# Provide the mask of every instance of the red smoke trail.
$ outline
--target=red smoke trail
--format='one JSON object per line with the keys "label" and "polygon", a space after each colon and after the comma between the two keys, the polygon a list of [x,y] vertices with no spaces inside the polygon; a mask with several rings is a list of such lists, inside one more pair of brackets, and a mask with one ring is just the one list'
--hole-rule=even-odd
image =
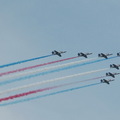
{"label": "red smoke trail", "polygon": [[6,75],[18,72],[25,71],[26,70],[35,68],[47,65],[56,63],[64,61],[73,59],[78,58],[78,56],[76,57],[72,57],[64,59],[59,60],[46,63],[36,65],[23,68],[14,70],[13,71],[3,72],[5,73],[0,73],[0,76]]}
{"label": "red smoke trail", "polygon": [[0,102],[5,101],[16,98],[25,96],[36,93],[41,92],[48,90],[49,90],[61,87],[74,84],[78,84],[77,83],[89,81],[99,79],[107,76],[100,76],[102,77],[98,77],[84,80],[80,81],[78,81],[70,83],[60,85],[56,86],[54,86],[46,88],[35,90],[23,93],[18,94],[11,96],[3,98],[0,98]]}
{"label": "red smoke trail", "polygon": [[4,98],[2,98],[1,97],[0,102],[5,101],[11,99],[17,98],[20,97],[25,96],[36,93],[41,92],[52,89],[59,87],[57,86],[53,86],[55,87],[50,87],[36,90],[23,93],[18,94]]}

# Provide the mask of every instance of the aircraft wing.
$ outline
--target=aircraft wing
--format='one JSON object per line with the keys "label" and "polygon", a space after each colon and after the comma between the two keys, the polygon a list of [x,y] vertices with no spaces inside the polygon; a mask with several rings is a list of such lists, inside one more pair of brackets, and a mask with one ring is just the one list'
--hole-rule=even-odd
{"label": "aircraft wing", "polygon": [[105,83],[110,84],[109,81],[105,80]]}
{"label": "aircraft wing", "polygon": [[103,54],[103,57],[107,59],[107,55]]}
{"label": "aircraft wing", "polygon": [[56,54],[60,57],[61,57],[61,54],[59,53]]}
{"label": "aircraft wing", "polygon": [[85,54],[82,55],[86,58],[87,58],[87,55]]}

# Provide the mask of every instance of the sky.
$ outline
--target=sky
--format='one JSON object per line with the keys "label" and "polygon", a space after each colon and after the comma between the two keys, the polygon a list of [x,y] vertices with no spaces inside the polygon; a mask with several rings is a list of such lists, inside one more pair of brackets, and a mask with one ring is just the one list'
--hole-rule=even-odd
{"label": "sky", "polygon": [[[22,64],[4,68],[0,69],[1,73],[6,71],[29,66],[62,59],[70,57],[77,56],[78,52],[91,52],[93,53],[89,58],[97,57],[98,53],[113,53],[114,57],[119,51],[120,39],[120,17],[119,13],[120,9],[120,0],[19,0],[0,0],[0,52],[1,56],[0,65],[31,58],[40,56],[49,55],[54,50],[63,51],[67,51],[67,53],[62,55],[62,58],[55,56],[34,61]],[[120,119],[120,93],[119,95],[120,87],[120,76],[116,76],[115,81],[109,85],[105,84],[101,84],[96,86],[89,87],[64,93],[54,95],[26,102],[8,106],[0,107],[0,115],[2,120],[46,120],[75,120],[79,119],[86,120],[107,120]],[[47,75],[41,76],[24,81],[0,87],[0,90],[4,90],[22,85],[33,83],[44,80],[47,80],[79,73],[105,68],[109,68],[109,65],[114,63],[119,64],[119,58],[113,59],[88,65],[79,67],[72,69],[54,73]],[[68,80],[51,83],[42,86],[38,86],[27,90],[32,90],[71,82],[79,80],[83,80],[96,77],[103,76],[107,72],[120,72],[115,69],[110,69],[110,70],[73,78]],[[58,91],[71,88],[93,83],[99,82],[101,80],[97,80],[92,82],[86,83],[80,83],[76,85],[67,86],[52,90],[40,93],[25,97],[19,99],[34,97],[37,95],[41,95]],[[85,58],[79,58],[61,63],[55,65],[71,62],[84,59]]]}

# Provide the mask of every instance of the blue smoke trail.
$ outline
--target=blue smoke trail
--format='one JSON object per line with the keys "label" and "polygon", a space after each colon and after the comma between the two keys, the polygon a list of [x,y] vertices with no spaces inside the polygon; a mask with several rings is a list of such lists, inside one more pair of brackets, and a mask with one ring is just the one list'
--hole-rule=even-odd
{"label": "blue smoke trail", "polygon": [[59,94],[66,92],[71,92],[69,91],[77,90],[83,88],[89,87],[101,84],[100,81],[99,83],[89,84],[90,85],[81,86],[73,88],[67,89],[60,91],[55,92],[47,94],[34,97],[25,99],[17,100],[15,101],[2,104],[0,104],[0,106],[5,106],[9,105],[16,104],[29,101],[42,98],[54,95]]}
{"label": "blue smoke trail", "polygon": [[7,64],[3,65],[0,65],[0,68],[8,67],[14,65],[23,63],[35,60],[44,58],[52,56],[52,55],[53,54],[49,55],[38,57],[25,60],[20,61]]}
{"label": "blue smoke trail", "polygon": [[0,86],[3,85],[9,84],[15,82],[24,80],[39,76],[48,74],[56,72],[59,72],[65,70],[74,68],[82,66],[91,64],[103,61],[115,58],[118,56],[113,56],[115,57],[111,57],[107,59],[102,59],[89,62],[87,62],[79,64],[69,66],[57,69],[44,72],[39,73],[32,75],[27,76],[14,79],[5,81],[6,82],[0,82]]}

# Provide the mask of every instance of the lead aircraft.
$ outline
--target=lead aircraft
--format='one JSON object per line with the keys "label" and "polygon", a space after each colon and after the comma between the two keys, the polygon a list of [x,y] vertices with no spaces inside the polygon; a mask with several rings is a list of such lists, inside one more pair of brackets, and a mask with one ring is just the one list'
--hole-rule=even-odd
{"label": "lead aircraft", "polygon": [[52,55],[58,55],[59,57],[63,56],[60,54],[65,53],[67,52],[65,51],[59,51],[59,52],[55,50],[53,52],[52,50]]}

